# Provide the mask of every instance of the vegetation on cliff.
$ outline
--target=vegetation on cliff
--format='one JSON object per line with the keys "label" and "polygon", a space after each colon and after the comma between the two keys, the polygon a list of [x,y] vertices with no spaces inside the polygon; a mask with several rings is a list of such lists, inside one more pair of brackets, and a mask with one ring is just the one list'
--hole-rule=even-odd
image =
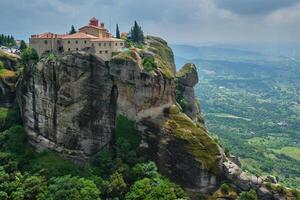
{"label": "vegetation on cliff", "polygon": [[168,133],[181,140],[184,141],[187,150],[190,154],[194,156],[201,166],[202,165],[205,169],[216,174],[220,174],[220,170],[218,165],[218,161],[220,158],[220,153],[219,148],[217,144],[207,133],[204,129],[193,122],[189,117],[182,113],[177,109],[173,106],[169,112],[168,119],[165,123],[164,127]]}
{"label": "vegetation on cliff", "polygon": [[[145,161],[140,153],[137,149],[140,143],[140,136],[135,128],[135,123],[124,116],[119,116],[117,120],[114,149],[105,149],[91,157],[90,161],[84,166],[79,166],[63,159],[53,152],[47,151],[36,153],[32,147],[27,143],[27,137],[23,128],[16,120],[10,128],[0,133],[0,199],[33,199],[65,200],[84,199],[88,200],[103,199],[125,199],[129,200],[150,199],[162,198],[171,200],[181,198],[187,198],[182,189],[164,177],[160,175],[154,162]],[[4,113],[1,117],[6,118]]]}

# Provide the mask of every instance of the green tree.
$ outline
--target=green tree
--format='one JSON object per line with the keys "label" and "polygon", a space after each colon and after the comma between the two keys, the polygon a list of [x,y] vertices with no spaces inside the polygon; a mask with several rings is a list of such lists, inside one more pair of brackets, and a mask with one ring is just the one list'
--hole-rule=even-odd
{"label": "green tree", "polygon": [[69,34],[73,34],[77,32],[73,24],[71,27],[71,31],[70,29]]}
{"label": "green tree", "polygon": [[159,200],[173,200],[178,198],[175,193],[173,188],[169,182],[162,179],[154,179],[154,180],[147,178],[143,179],[135,182],[128,193],[126,195],[125,199],[128,200],[139,200],[141,199],[146,200],[150,200],[154,199]]}
{"label": "green tree", "polygon": [[27,48],[27,45],[24,40],[21,40],[20,47],[21,52],[22,51]]}
{"label": "green tree", "polygon": [[24,49],[22,53],[21,54],[21,58],[23,63],[27,64],[32,63],[37,63],[39,59],[39,57],[37,53],[34,48],[29,47],[29,48]]}
{"label": "green tree", "polygon": [[119,38],[119,40],[121,36],[120,35],[119,27],[117,23],[116,28],[116,38]]}
{"label": "green tree", "polygon": [[118,172],[115,172],[115,173],[111,175],[108,181],[104,181],[102,185],[102,190],[104,193],[103,197],[106,199],[109,198],[117,198],[124,199],[125,191],[126,193],[127,186],[122,175]]}
{"label": "green tree", "polygon": [[258,200],[258,198],[255,190],[251,189],[250,191],[246,192],[244,192],[240,193],[237,199],[238,200]]}
{"label": "green tree", "polygon": [[144,35],[142,29],[135,20],[133,27],[132,27],[129,35],[130,35],[132,41],[139,44],[143,44],[144,42]]}
{"label": "green tree", "polygon": [[103,149],[91,157],[90,162],[91,165],[93,170],[96,174],[104,177],[107,176],[112,173],[114,169],[113,153],[111,150],[104,148],[106,149]]}
{"label": "green tree", "polygon": [[43,177],[39,176],[31,176],[27,178],[26,179],[22,185],[23,191],[24,199],[33,200],[50,200],[51,198],[50,193],[49,193],[46,180]]}
{"label": "green tree", "polygon": [[149,162],[147,163],[139,163],[135,165],[132,169],[132,175],[131,175],[134,180],[134,181],[145,178],[155,178],[159,177],[159,175],[157,167],[155,163],[153,162]]}
{"label": "green tree", "polygon": [[49,190],[52,196],[53,200],[100,200],[100,192],[96,186],[93,181],[82,178],[77,177],[73,177],[69,175],[64,176],[50,179],[50,181]]}

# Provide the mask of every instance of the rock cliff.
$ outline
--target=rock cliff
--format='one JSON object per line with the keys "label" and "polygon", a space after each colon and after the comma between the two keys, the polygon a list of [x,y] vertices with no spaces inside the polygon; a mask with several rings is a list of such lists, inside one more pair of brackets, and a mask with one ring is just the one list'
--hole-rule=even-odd
{"label": "rock cliff", "polygon": [[[51,149],[76,162],[83,162],[90,154],[112,145],[116,118],[119,115],[124,115],[136,122],[136,126],[142,137],[141,147],[148,158],[156,161],[160,171],[192,192],[205,192],[213,190],[218,186],[222,173],[223,153],[217,144],[211,139],[206,130],[198,121],[200,112],[193,93],[193,87],[198,81],[196,70],[190,71],[186,74],[178,76],[178,82],[183,86],[182,94],[192,106],[182,112],[181,106],[177,103],[175,98],[176,76],[174,60],[172,51],[162,39],[154,37],[147,37],[144,48],[140,49],[135,48],[116,54],[110,62],[105,62],[89,54],[81,52],[66,54],[58,56],[54,59],[42,58],[38,64],[27,66],[21,80],[18,85],[18,98],[25,128],[28,134],[30,143],[39,150]],[[156,67],[151,70],[144,68],[143,61],[148,58],[154,59]],[[191,76],[193,80],[189,80]]]}
{"label": "rock cliff", "polygon": [[19,57],[15,55],[11,54],[5,52],[0,50],[0,106],[3,107],[8,107],[12,106],[13,103],[16,95],[15,86],[18,77],[17,73],[19,61]]}
{"label": "rock cliff", "polygon": [[271,190],[272,188],[278,191],[275,181],[270,187],[267,183],[269,178],[249,176],[241,170],[239,166],[226,157],[220,147],[209,135],[202,116],[199,102],[196,100],[193,87],[198,83],[198,77],[196,67],[192,64],[187,64],[176,74],[173,53],[165,41],[159,38],[147,36],[144,48],[134,48],[115,54],[110,62],[105,62],[90,54],[83,52],[74,52],[61,55],[44,57],[36,64],[26,66],[22,78],[18,81],[17,96],[25,129],[28,135],[29,141],[38,151],[50,149],[75,162],[84,163],[89,156],[105,147],[113,147],[117,116],[122,115],[134,121],[142,139],[139,147],[147,158],[155,161],[161,173],[182,186],[192,194],[213,192],[218,189],[221,182],[227,182],[238,191],[255,189],[261,199],[286,199],[291,192],[287,190],[285,194],[280,194]]}

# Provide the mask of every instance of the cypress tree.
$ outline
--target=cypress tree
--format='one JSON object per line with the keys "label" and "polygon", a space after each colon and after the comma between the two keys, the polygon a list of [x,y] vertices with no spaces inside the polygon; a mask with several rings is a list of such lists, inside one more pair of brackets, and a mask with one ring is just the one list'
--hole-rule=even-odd
{"label": "cypress tree", "polygon": [[27,48],[27,46],[24,40],[21,40],[20,47],[21,52],[22,51]]}
{"label": "cypress tree", "polygon": [[4,35],[2,33],[0,36],[0,45],[2,45],[4,41]]}
{"label": "cypress tree", "polygon": [[118,23],[116,26],[116,38],[120,39],[120,33]]}
{"label": "cypress tree", "polygon": [[71,27],[70,33],[69,31],[69,34],[73,34],[77,32],[73,24]]}
{"label": "cypress tree", "polygon": [[144,36],[143,32],[141,28],[135,20],[134,25],[131,29],[130,34],[132,41],[136,43],[144,43]]}

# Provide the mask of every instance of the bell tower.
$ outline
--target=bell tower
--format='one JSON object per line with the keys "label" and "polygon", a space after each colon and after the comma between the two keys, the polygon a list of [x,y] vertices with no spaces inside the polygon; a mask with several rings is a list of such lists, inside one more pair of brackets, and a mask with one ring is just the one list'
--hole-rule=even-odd
{"label": "bell tower", "polygon": [[90,19],[89,25],[96,26],[97,26],[98,28],[99,24],[98,18],[97,20],[94,16],[92,19]]}

